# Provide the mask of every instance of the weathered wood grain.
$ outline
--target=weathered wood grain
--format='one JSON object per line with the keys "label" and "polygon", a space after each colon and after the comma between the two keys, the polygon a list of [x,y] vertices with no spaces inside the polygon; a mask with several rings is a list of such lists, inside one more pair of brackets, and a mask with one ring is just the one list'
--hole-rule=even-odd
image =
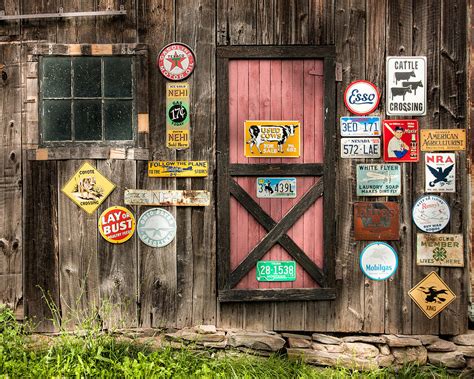
{"label": "weathered wood grain", "polygon": [[[98,255],[98,245],[97,212],[90,215],[79,207],[61,192],[59,198],[58,227],[59,255],[59,283],[62,323],[62,328],[72,328],[76,327],[83,328],[89,325],[83,323],[95,321],[97,311],[100,307],[99,294]],[[60,189],[65,185],[85,161],[68,160],[58,162],[58,185]],[[88,161],[91,165],[96,166],[96,162]]]}
{"label": "weathered wood grain", "polygon": [[[97,239],[98,250],[97,254],[99,278],[100,283],[99,292],[101,304],[99,314],[105,328],[118,327],[136,327],[138,323],[138,311],[137,307],[138,299],[137,293],[138,273],[138,268],[136,244],[136,235],[123,244],[110,244],[98,234]],[[111,206],[123,206],[124,190],[136,186],[136,163],[132,161],[114,160],[97,161],[97,169],[117,186],[102,204],[97,211],[98,216],[106,209]]]}
{"label": "weathered wood grain", "polygon": [[0,127],[2,138],[0,144],[0,206],[2,217],[0,223],[0,303],[5,304],[15,311],[20,319],[23,315],[23,307],[22,276],[23,272],[22,257],[23,246],[22,231],[23,226],[22,219],[22,178],[21,167],[22,163],[21,142],[21,112],[22,108],[21,99],[21,49],[19,44],[0,45],[0,62],[4,65],[3,70],[9,75],[0,88]]}

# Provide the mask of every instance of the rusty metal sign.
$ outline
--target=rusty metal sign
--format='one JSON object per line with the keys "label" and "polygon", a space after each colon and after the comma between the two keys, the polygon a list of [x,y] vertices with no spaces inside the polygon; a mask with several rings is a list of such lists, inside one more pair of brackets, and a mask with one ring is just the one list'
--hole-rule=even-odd
{"label": "rusty metal sign", "polygon": [[463,240],[463,235],[459,234],[419,234],[417,236],[417,265],[424,266],[458,267],[464,267]]}
{"label": "rusty metal sign", "polygon": [[206,177],[208,174],[208,161],[148,161],[148,176],[151,177]]}
{"label": "rusty metal sign", "polygon": [[124,198],[125,204],[130,205],[159,206],[208,206],[210,203],[210,194],[208,191],[200,190],[151,190],[129,189],[125,191]]}
{"label": "rusty metal sign", "polygon": [[90,214],[92,214],[115,188],[115,185],[112,183],[95,168],[88,163],[84,163],[79,169],[63,187],[62,192],[81,208]]}
{"label": "rusty metal sign", "polygon": [[300,157],[300,133],[301,127],[299,121],[255,121],[245,121],[244,126],[244,147],[245,157],[258,158],[296,158]]}
{"label": "rusty metal sign", "polygon": [[400,240],[399,211],[399,204],[395,202],[356,202],[354,205],[354,236],[355,240],[379,241],[382,240]]}
{"label": "rusty metal sign", "polygon": [[421,149],[423,151],[457,151],[466,150],[466,129],[423,129],[420,131]]}
{"label": "rusty metal sign", "polygon": [[447,307],[450,303],[456,299],[456,296],[448,286],[439,276],[435,271],[434,271],[429,274],[407,293],[428,318],[431,319]]}
{"label": "rusty metal sign", "polygon": [[166,139],[166,144],[168,148],[175,149],[184,149],[189,148],[190,142],[190,89],[189,84],[184,82],[178,83],[173,83],[167,82],[166,85]]}

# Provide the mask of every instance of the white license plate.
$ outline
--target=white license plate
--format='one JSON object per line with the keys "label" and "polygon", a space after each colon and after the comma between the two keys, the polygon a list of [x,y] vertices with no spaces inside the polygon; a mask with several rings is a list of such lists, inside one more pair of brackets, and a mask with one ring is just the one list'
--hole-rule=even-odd
{"label": "white license plate", "polygon": [[296,178],[286,178],[264,177],[259,177],[256,182],[257,186],[257,198],[296,198]]}
{"label": "white license plate", "polygon": [[380,117],[341,117],[340,120],[341,137],[349,137],[362,136],[366,137],[375,136],[381,136],[381,126]]}
{"label": "white license plate", "polygon": [[381,154],[380,142],[380,138],[341,138],[341,158],[380,158]]}

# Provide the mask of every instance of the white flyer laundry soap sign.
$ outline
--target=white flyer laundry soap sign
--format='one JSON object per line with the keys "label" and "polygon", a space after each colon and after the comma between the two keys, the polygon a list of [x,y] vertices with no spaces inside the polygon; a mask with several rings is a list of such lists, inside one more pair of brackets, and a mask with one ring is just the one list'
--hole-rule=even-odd
{"label": "white flyer laundry soap sign", "polygon": [[426,57],[420,56],[413,56],[409,57],[403,56],[387,57],[386,67],[387,87],[386,111],[388,115],[402,115],[421,116],[426,114]]}
{"label": "white flyer laundry soap sign", "polygon": [[455,153],[426,153],[425,156],[425,192],[455,192]]}

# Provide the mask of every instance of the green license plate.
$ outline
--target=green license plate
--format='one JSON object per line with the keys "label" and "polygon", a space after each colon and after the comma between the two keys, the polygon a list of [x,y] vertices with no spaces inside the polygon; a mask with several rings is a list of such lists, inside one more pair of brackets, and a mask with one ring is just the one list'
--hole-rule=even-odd
{"label": "green license plate", "polygon": [[264,282],[294,281],[296,280],[296,263],[293,261],[258,261],[256,269],[256,277],[257,281]]}

